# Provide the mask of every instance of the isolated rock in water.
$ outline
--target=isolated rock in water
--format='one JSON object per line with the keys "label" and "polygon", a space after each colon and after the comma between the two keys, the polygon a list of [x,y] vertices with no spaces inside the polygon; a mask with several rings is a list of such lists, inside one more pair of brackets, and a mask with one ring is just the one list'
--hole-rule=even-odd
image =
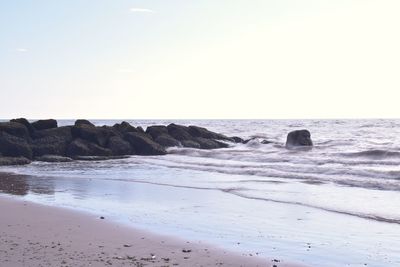
{"label": "isolated rock in water", "polygon": [[95,143],[98,145],[105,147],[110,137],[114,135],[115,134],[111,131],[105,128],[101,127],[95,127],[90,125],[82,124],[81,125],[72,127],[71,132],[72,130],[72,136],[75,138],[80,138],[87,141]]}
{"label": "isolated rock in water", "polygon": [[68,145],[67,151],[67,155],[70,157],[74,158],[77,156],[110,156],[112,155],[112,151],[110,149],[104,148],[98,145],[79,138],[77,139],[76,139]]}
{"label": "isolated rock in water", "polygon": [[151,135],[154,140],[158,137],[162,135],[168,135],[168,130],[166,126],[160,125],[154,125],[156,126],[151,126],[147,127],[146,132],[147,134]]}
{"label": "isolated rock in water", "polygon": [[56,120],[52,119],[49,119],[45,120],[40,120],[36,121],[31,124],[35,130],[44,130],[48,129],[57,128],[58,126],[58,124]]}
{"label": "isolated rock in water", "polygon": [[33,136],[34,138],[32,141],[32,149],[34,157],[39,157],[45,155],[54,155],[65,156],[68,145],[72,140],[71,126],[64,126],[62,127],[56,128],[38,131],[35,132]]}
{"label": "isolated rock in water", "polygon": [[128,155],[133,154],[134,151],[133,150],[130,145],[130,143],[124,140],[119,136],[112,136],[114,137],[110,137],[107,148],[108,147],[111,150],[113,155]]}
{"label": "isolated rock in water", "polygon": [[139,133],[130,132],[125,134],[124,139],[129,142],[135,151],[136,154],[141,155],[164,155],[166,154],[166,150],[159,144],[151,140],[151,136],[145,134]]}
{"label": "isolated rock in water", "polygon": [[112,127],[114,128],[119,132],[122,134],[124,134],[130,132],[138,132],[138,131],[135,127],[131,125],[127,122],[123,121],[123,122],[119,124],[119,123],[116,124]]}
{"label": "isolated rock in water", "polygon": [[30,164],[31,162],[30,160],[24,157],[4,157],[0,156],[0,166],[13,165],[21,165]]}
{"label": "isolated rock in water", "polygon": [[309,131],[307,130],[298,130],[290,132],[287,136],[286,147],[305,146],[312,146],[313,144],[311,139],[311,135]]}
{"label": "isolated rock in water", "polygon": [[75,126],[86,125],[91,126],[95,126],[94,124],[87,120],[83,119],[80,119],[76,120],[74,124]]}
{"label": "isolated rock in water", "polygon": [[24,157],[30,159],[32,159],[32,151],[30,146],[26,140],[9,134],[6,132],[0,132],[0,151],[1,155],[11,157]]}
{"label": "isolated rock in water", "polygon": [[181,143],[183,147],[194,148],[200,149],[201,147],[199,143],[191,140],[184,140],[182,141],[181,142]]}
{"label": "isolated rock in water", "polygon": [[168,134],[162,134],[155,138],[155,142],[156,142],[164,147],[176,147],[181,146],[180,142],[172,137]]}
{"label": "isolated rock in water", "polygon": [[4,123],[0,123],[0,132],[5,132],[11,135],[28,140],[30,137],[29,131],[28,130],[23,124],[15,122],[2,122]]}
{"label": "isolated rock in water", "polygon": [[70,162],[74,159],[70,159],[72,158],[56,155],[46,155],[42,156],[35,158],[35,160],[45,162]]}
{"label": "isolated rock in water", "polygon": [[185,126],[174,124],[173,123],[167,126],[167,127],[169,135],[179,141],[188,140],[193,140],[193,136],[189,133],[189,128]]}
{"label": "isolated rock in water", "polygon": [[16,118],[18,119],[14,119],[10,120],[10,122],[14,122],[19,123],[25,126],[27,129],[30,135],[32,136],[35,130],[28,120],[24,118]]}

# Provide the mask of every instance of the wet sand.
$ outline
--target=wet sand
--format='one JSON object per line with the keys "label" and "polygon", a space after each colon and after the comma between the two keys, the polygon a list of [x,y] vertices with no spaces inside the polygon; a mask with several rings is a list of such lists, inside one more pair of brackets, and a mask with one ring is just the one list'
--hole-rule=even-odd
{"label": "wet sand", "polygon": [[106,217],[102,220],[101,215],[97,216],[61,208],[46,206],[8,197],[0,196],[0,266],[143,266],[261,266],[294,267],[295,265],[269,259],[259,258],[255,255],[242,255],[230,252],[201,243],[192,243],[170,237],[155,235],[144,231],[138,230],[108,221]]}

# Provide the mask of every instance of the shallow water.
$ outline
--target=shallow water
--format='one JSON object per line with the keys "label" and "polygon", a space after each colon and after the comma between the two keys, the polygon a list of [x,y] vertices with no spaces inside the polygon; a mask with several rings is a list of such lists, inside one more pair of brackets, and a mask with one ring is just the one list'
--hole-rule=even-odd
{"label": "shallow water", "polygon": [[[133,156],[127,159],[97,162],[39,163],[18,167],[2,167],[0,170],[22,174],[11,179],[13,184],[4,178],[0,179],[0,188],[4,193],[17,194],[28,200],[52,205],[72,207],[105,215],[118,221],[162,233],[168,233],[188,239],[201,240],[244,252],[307,263],[316,266],[383,266],[400,266],[400,178],[400,120],[317,120],[295,121],[285,120],[259,121],[172,121],[183,124],[193,124],[203,126],[215,131],[246,138],[259,137],[247,144],[232,145],[229,149],[201,150],[182,148],[172,148],[168,156],[142,157]],[[315,146],[312,150],[287,150],[284,145],[286,135],[289,131],[303,128],[310,129]],[[135,125],[167,124],[171,121],[129,121]],[[115,123],[113,121],[96,121],[98,125]],[[272,144],[260,144],[263,139],[269,140]],[[69,120],[60,124],[73,124]]]}

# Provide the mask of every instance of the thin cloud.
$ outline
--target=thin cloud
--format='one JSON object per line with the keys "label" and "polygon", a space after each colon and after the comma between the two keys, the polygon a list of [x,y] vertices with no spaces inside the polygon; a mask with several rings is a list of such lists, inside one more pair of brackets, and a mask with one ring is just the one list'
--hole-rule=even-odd
{"label": "thin cloud", "polygon": [[24,48],[17,48],[16,51],[19,52],[23,53],[28,52],[28,49]]}
{"label": "thin cloud", "polygon": [[155,13],[155,11],[150,9],[144,8],[130,8],[130,12],[135,13]]}

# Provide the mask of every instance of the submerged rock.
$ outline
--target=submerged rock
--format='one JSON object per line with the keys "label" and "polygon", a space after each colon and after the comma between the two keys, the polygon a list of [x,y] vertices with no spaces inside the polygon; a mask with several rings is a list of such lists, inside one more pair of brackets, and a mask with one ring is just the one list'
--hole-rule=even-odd
{"label": "submerged rock", "polygon": [[313,143],[311,139],[311,135],[309,131],[304,129],[305,130],[298,130],[290,132],[287,136],[286,145],[286,147],[291,148],[289,147],[304,146],[313,146]]}

